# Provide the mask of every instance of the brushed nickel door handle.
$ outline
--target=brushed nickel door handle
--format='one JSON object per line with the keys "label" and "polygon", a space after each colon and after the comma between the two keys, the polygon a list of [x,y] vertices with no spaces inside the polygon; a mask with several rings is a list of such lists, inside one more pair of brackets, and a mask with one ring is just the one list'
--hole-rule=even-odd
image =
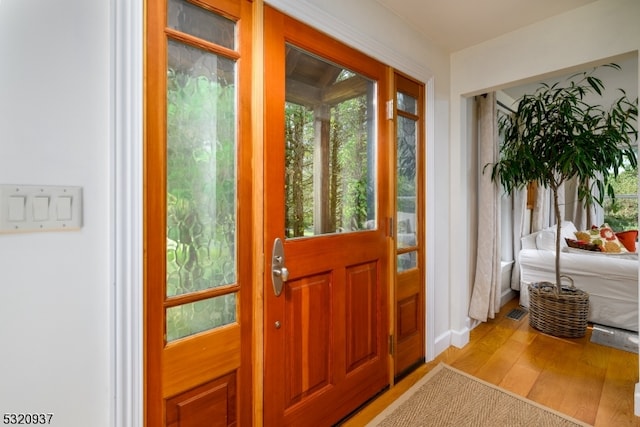
{"label": "brushed nickel door handle", "polygon": [[271,274],[273,287],[275,296],[280,296],[285,282],[289,279],[289,272],[285,265],[284,249],[282,241],[280,238],[275,238],[272,254]]}

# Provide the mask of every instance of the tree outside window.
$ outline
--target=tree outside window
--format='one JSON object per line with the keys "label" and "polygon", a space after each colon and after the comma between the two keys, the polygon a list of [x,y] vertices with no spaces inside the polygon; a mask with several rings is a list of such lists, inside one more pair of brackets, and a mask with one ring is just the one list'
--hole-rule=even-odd
{"label": "tree outside window", "polygon": [[638,170],[629,166],[621,170],[616,178],[612,177],[612,181],[615,192],[615,199],[606,198],[603,208],[604,210],[604,222],[609,224],[616,231],[634,230],[638,229]]}

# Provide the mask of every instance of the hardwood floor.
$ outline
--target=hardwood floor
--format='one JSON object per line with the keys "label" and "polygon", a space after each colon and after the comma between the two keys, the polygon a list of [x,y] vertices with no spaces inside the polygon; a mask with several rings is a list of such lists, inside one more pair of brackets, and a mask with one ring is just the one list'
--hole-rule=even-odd
{"label": "hardwood floor", "polygon": [[640,426],[640,418],[634,416],[634,389],[638,379],[638,354],[590,343],[591,326],[583,339],[562,339],[543,334],[528,326],[528,315],[518,321],[506,318],[506,314],[518,304],[516,299],[506,304],[496,318],[473,329],[470,335],[470,343],[462,349],[450,347],[434,360],[423,365],[345,422],[342,427],[363,426],[425,374],[438,364],[442,362],[587,423],[601,427]]}

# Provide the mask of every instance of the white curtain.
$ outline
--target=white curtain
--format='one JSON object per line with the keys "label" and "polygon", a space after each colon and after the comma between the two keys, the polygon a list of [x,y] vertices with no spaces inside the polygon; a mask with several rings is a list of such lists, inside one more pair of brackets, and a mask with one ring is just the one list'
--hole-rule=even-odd
{"label": "white curtain", "polygon": [[533,207],[531,225],[531,231],[534,232],[548,227],[555,224],[555,220],[552,194],[551,190],[539,185],[536,190],[536,195],[535,202]]}
{"label": "white curtain", "polygon": [[478,225],[476,270],[469,311],[469,317],[485,322],[489,318],[494,318],[500,307],[500,276],[501,271],[500,224],[500,187],[491,180],[490,173],[483,173],[484,165],[494,163],[498,160],[498,142],[496,99],[495,93],[490,93],[485,96],[478,97],[478,157],[479,161],[478,186]]}
{"label": "white curtain", "polygon": [[518,255],[521,249],[521,237],[530,232],[529,225],[527,218],[527,194],[525,190],[521,190],[519,191],[515,191],[512,196],[513,200],[513,225],[511,237],[513,241],[513,258],[514,262],[511,274],[511,288],[515,290],[520,290],[520,268],[518,259]]}
{"label": "white curtain", "polygon": [[[594,224],[587,224],[587,215],[585,207],[578,199],[578,190],[577,179],[573,179],[562,184],[558,191],[558,197],[560,210],[561,220],[565,220],[572,221],[578,230],[588,229],[593,225],[599,225],[602,220],[596,215],[595,208],[591,206],[591,222]],[[531,231],[534,232],[555,225],[556,221],[553,204],[552,190],[539,186],[537,190],[537,196],[532,215],[532,224]]]}
{"label": "white curtain", "polygon": [[565,220],[571,220],[579,231],[591,228],[592,225],[601,225],[601,221],[597,220],[594,206],[590,206],[590,221],[588,221],[587,209],[584,204],[578,200],[578,181],[577,178],[565,183]]}

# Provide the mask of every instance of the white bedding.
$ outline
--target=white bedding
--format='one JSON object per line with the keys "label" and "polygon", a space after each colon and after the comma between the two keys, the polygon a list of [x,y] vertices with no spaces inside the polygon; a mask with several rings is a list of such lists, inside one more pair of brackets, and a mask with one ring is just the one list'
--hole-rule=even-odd
{"label": "white bedding", "polygon": [[[589,293],[590,308],[588,320],[594,323],[630,330],[638,331],[638,294],[639,272],[637,254],[628,254],[624,257],[602,254],[570,252],[565,248],[561,254],[560,269],[562,274],[572,277],[575,286]],[[524,239],[535,239],[534,235],[523,237],[523,249],[519,254],[521,271],[520,303],[524,308],[529,306],[528,284],[543,281],[555,282],[555,252],[549,250],[537,249],[535,244],[525,244]]]}

